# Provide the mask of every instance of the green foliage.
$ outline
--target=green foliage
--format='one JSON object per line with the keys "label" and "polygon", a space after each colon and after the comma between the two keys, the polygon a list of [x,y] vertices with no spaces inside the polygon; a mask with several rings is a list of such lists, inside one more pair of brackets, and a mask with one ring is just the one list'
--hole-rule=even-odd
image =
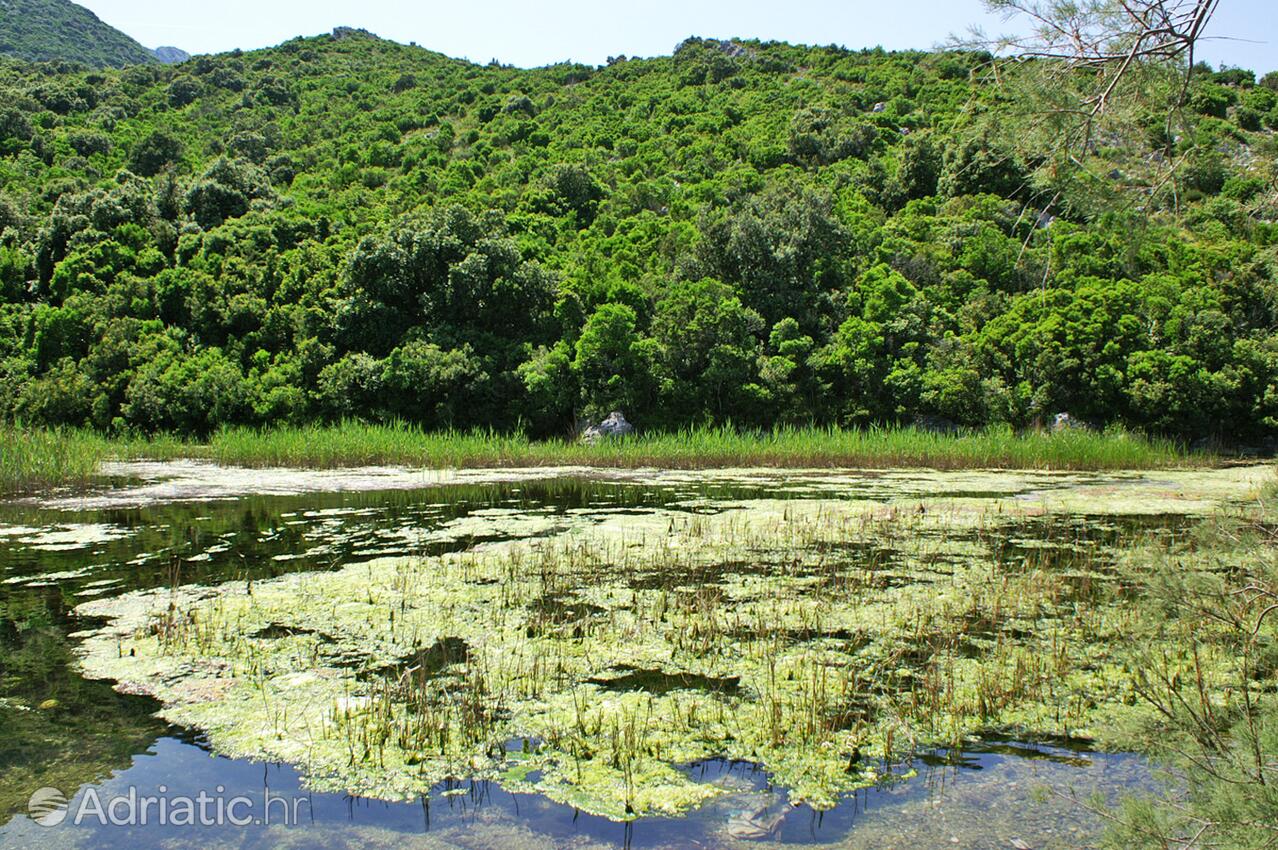
{"label": "green foliage", "polygon": [[251,163],[222,158],[212,165],[187,193],[184,203],[184,209],[196,223],[205,228],[213,228],[230,218],[240,217],[248,211],[252,201],[271,197],[272,193],[268,179],[262,171]]}
{"label": "green foliage", "polygon": [[668,401],[664,406],[676,421],[743,421],[753,418],[753,402],[758,393],[755,383],[758,335],[765,329],[764,320],[757,312],[745,306],[733,287],[712,279],[674,283],[658,303],[652,324],[662,395]]}
{"label": "green foliage", "polygon": [[483,397],[489,378],[469,346],[446,351],[431,343],[415,341],[395,349],[387,359],[382,378],[382,385],[387,397],[384,409],[389,416],[422,423],[434,427],[449,428],[455,424],[472,422],[469,411],[477,407],[483,408]]}
{"label": "green foliage", "polygon": [[1012,150],[999,147],[989,136],[955,140],[945,148],[938,185],[938,193],[952,197],[963,195],[988,193],[1008,197],[1023,193],[1027,189],[1028,176]]}
{"label": "green foliage", "polygon": [[207,435],[219,422],[234,421],[243,416],[248,403],[247,385],[240,369],[217,348],[208,348],[192,356],[171,350],[141,366],[135,378],[130,383],[122,413],[128,422],[145,431],[173,431]]}
{"label": "green foliage", "polygon": [[[1025,125],[1005,89],[980,76],[975,53],[902,53],[691,39],[669,57],[524,70],[471,64],[348,30],[246,54],[199,57],[177,68],[147,64],[112,72],[0,62],[0,372],[12,390],[0,404],[0,419],[207,434],[221,427],[363,419],[566,434],[579,419],[621,409],[643,429],[729,422],[752,426],[931,422],[938,426],[1035,425],[1066,409],[1077,418],[1180,436],[1264,440],[1278,431],[1278,306],[1273,147],[1266,128],[1278,123],[1275,87],[1239,73],[1198,74],[1179,141],[1146,115],[1126,134],[1101,134],[1085,171],[1054,175],[1051,155],[1031,156],[998,128]],[[1161,157],[1181,163],[1172,183],[1150,183],[1144,165]]]}
{"label": "green foliage", "polygon": [[828,109],[816,108],[800,110],[790,122],[788,145],[790,153],[796,162],[817,165],[828,165],[850,157],[864,158],[875,148],[879,138],[879,131],[876,125],[868,121],[851,121],[845,116]]}
{"label": "green foliage", "polygon": [[128,165],[131,170],[145,177],[155,176],[165,168],[176,163],[181,156],[182,146],[179,140],[166,132],[156,131],[149,134],[138,143],[129,158]]}
{"label": "green foliage", "polygon": [[639,387],[643,380],[644,359],[638,345],[635,310],[625,304],[606,303],[599,306],[586,322],[576,342],[572,369],[581,388],[581,396],[586,414],[592,416],[605,415],[610,410],[633,409],[639,398]]}
{"label": "green foliage", "polygon": [[839,259],[846,240],[827,195],[782,178],[762,193],[729,210],[716,210],[706,215],[698,255],[708,274],[740,287],[744,300],[772,323],[793,315],[805,327],[816,327],[828,307],[828,293],[841,283]]}

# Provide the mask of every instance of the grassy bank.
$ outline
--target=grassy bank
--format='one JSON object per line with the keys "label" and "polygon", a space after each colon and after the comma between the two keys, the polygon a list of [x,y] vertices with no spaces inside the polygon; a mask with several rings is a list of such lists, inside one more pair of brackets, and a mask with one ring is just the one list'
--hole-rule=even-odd
{"label": "grassy bank", "polygon": [[107,438],[89,431],[0,429],[0,492],[16,492],[51,486],[84,483],[103,459],[191,457],[242,466],[342,467],[385,464],[441,468],[570,465],[617,467],[715,468],[739,466],[888,468],[892,467],[1065,469],[1074,470],[1139,469],[1212,464],[1217,456],[1189,452],[1174,442],[1125,433],[1066,432],[1017,434],[1006,428],[949,435],[908,428],[851,430],[807,428],[758,433],[721,428],[641,435],[592,445],[561,440],[539,441],[517,434],[426,432],[410,425],[372,425],[352,422],[329,426],[287,427],[263,430],[234,428],[219,431],[208,442],[192,442],[170,437],[127,439]]}
{"label": "grassy bank", "polygon": [[72,486],[87,483],[104,460],[138,458],[168,459],[190,455],[195,456],[207,451],[206,447],[167,436],[148,438],[111,438],[86,429],[26,429],[0,424],[0,493],[13,493],[58,486]]}
{"label": "grassy bank", "polygon": [[593,445],[564,441],[535,441],[520,435],[425,433],[409,426],[375,426],[348,422],[340,426],[269,430],[229,429],[216,434],[208,446],[208,456],[222,463],[257,466],[339,466],[380,463],[442,467],[582,465],[613,467],[719,468],[737,466],[819,467],[1041,468],[1082,469],[1147,468],[1209,462],[1208,458],[1191,455],[1173,443],[1125,434],[1103,434],[1075,431],[1054,435],[1035,433],[1021,435],[999,429],[948,436],[911,428],[851,430],[809,428],[757,433],[721,428],[640,435]]}

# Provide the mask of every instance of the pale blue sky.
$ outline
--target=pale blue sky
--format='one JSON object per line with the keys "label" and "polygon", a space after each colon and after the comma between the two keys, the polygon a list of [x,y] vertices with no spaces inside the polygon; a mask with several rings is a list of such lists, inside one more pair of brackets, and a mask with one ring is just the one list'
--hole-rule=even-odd
{"label": "pale blue sky", "polygon": [[[314,35],[341,25],[362,27],[399,42],[413,42],[448,55],[486,63],[491,58],[528,68],[567,59],[599,65],[610,55],[648,56],[669,53],[685,36],[753,37],[811,44],[840,44],[847,47],[930,48],[977,22],[991,31],[1006,31],[1004,24],[984,14],[979,0],[726,0],[650,0],[620,4],[588,0],[455,0],[441,3],[428,0],[371,0],[360,3],[314,0],[78,0],[105,20],[150,47],[169,43],[196,54],[274,45],[297,35]],[[1201,53],[1207,61],[1248,67],[1261,72],[1278,69],[1278,0],[1223,0]]]}

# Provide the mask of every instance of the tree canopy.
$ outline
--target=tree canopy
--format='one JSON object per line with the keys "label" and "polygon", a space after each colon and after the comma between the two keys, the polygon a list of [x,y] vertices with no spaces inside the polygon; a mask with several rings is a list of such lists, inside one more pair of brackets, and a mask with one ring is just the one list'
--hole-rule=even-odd
{"label": "tree canopy", "polygon": [[[1274,129],[1278,127],[1278,83],[1234,69],[1196,73],[1175,135],[1151,113],[1095,135],[1079,170],[1053,169],[1051,152],[1008,141],[1018,107],[980,52],[894,53],[690,38],[667,57],[529,69],[476,65],[348,29],[263,50],[111,71],[0,61],[0,285],[0,419],[124,430],[205,433],[222,425],[367,418],[560,434],[578,417],[620,408],[640,427],[667,428],[702,422],[872,424],[940,418],[960,425],[1028,425],[1066,410],[1079,418],[1189,437],[1264,438],[1278,434],[1278,243]],[[1170,178],[1155,165],[1171,157],[1184,162]]]}

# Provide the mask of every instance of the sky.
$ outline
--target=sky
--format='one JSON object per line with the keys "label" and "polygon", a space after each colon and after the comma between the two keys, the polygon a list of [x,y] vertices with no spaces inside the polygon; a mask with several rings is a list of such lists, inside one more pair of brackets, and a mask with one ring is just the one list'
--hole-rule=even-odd
{"label": "sky", "polygon": [[[931,48],[977,23],[991,33],[1005,33],[1010,27],[984,11],[979,0],[653,0],[621,4],[589,0],[365,0],[361,3],[338,0],[77,0],[107,22],[149,47],[172,44],[194,54],[271,46],[299,35],[315,35],[340,26],[360,27],[401,43],[411,42],[453,57],[531,67],[567,60],[602,65],[610,55],[647,56],[668,54],[687,36],[757,38],[808,44],[838,44],[852,49],[880,46],[890,49]],[[1222,0],[1199,55],[1208,62],[1250,68],[1260,73],[1278,69],[1278,0]]]}

